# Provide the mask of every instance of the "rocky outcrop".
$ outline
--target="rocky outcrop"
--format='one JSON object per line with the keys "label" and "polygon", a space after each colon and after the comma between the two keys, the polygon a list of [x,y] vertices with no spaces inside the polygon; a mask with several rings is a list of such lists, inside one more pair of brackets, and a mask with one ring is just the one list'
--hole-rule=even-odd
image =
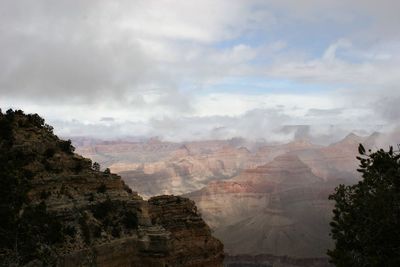
{"label": "rocky outcrop", "polygon": [[98,266],[152,266],[156,267],[175,266],[201,267],[212,266],[221,266],[224,257],[223,252],[223,246],[220,241],[212,237],[210,229],[201,218],[197,211],[193,201],[180,197],[167,195],[152,198],[141,207],[146,214],[144,217],[145,222],[140,223],[136,234],[115,239],[110,242],[100,242],[93,247],[77,251],[64,256],[61,266],[77,266],[88,259]]}
{"label": "rocky outcrop", "polygon": [[206,221],[215,229],[215,233],[224,243],[226,252],[232,255],[241,254],[255,255],[265,253],[277,256],[289,256],[297,259],[306,258],[324,257],[326,250],[332,245],[329,236],[329,220],[332,207],[328,200],[329,192],[333,191],[333,187],[322,179],[314,175],[311,169],[294,154],[285,154],[276,158],[271,162],[252,169],[247,169],[237,176],[222,182],[215,182],[200,190],[186,195],[196,202]]}
{"label": "rocky outcrop", "polygon": [[199,147],[196,142],[196,147],[192,144],[183,145],[178,149],[172,152],[168,158],[156,162],[134,163],[117,163],[109,166],[111,170],[119,173],[128,185],[135,185],[135,188],[145,197],[149,197],[158,194],[182,194],[201,189],[211,181],[227,179],[237,174],[240,169],[244,167],[250,152],[243,148],[237,148],[226,145],[208,149]]}
{"label": "rocky outcrop", "polygon": [[185,198],[172,196],[162,196],[145,201],[125,184],[118,175],[112,174],[108,171],[102,172],[88,160],[74,153],[70,142],[61,140],[52,133],[52,128],[44,123],[43,119],[36,115],[24,115],[22,111],[9,111],[5,114],[0,113],[0,171],[1,183],[0,210],[2,218],[0,225],[0,265],[9,266],[111,266],[187,266],[191,267],[210,266],[222,266],[223,256],[223,247],[221,242],[212,237],[210,229],[202,219],[193,202]]}
{"label": "rocky outcrop", "polygon": [[170,241],[173,249],[170,253],[169,262],[175,262],[182,263],[186,260],[185,266],[191,266],[195,267],[206,266],[219,266],[223,258],[223,246],[221,242],[216,239],[211,237],[211,230],[201,218],[197,210],[195,203],[189,199],[175,196],[159,196],[149,199],[150,209],[150,217],[153,224],[160,225],[172,234]]}

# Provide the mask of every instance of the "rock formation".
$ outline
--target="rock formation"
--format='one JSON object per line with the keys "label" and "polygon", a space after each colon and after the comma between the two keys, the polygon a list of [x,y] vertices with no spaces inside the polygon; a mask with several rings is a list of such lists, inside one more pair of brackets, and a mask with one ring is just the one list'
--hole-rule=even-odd
{"label": "rock formation", "polygon": [[[259,266],[257,254],[267,258],[263,263],[266,267],[278,262],[282,266],[326,266],[326,251],[332,244],[329,234],[329,224],[331,217],[332,204],[328,199],[329,195],[339,183],[350,184],[356,182],[358,178],[356,154],[359,143],[363,143],[366,148],[372,148],[377,140],[383,140],[382,135],[375,133],[368,137],[361,137],[351,133],[340,141],[327,146],[315,145],[305,138],[284,144],[252,143],[241,139],[235,140],[203,141],[179,143],[174,144],[166,142],[160,152],[153,150],[152,161],[137,159],[128,162],[115,160],[109,167],[120,173],[123,179],[148,197],[160,193],[176,193],[193,199],[207,224],[214,230],[215,235],[223,241],[231,266]],[[136,148],[151,151],[146,142]],[[117,158],[116,153],[109,152],[101,155]],[[108,150],[113,151],[114,144],[108,144]],[[91,146],[95,151],[99,144],[95,144]],[[136,150],[132,155],[141,154]],[[246,260],[240,261],[242,255]]]}
{"label": "rock formation", "polygon": [[[307,140],[301,139],[285,144],[252,143],[239,140],[199,141],[195,142],[175,143],[156,141],[136,142],[118,141],[112,142],[108,141],[100,142],[95,140],[82,142],[83,140],[77,139],[79,153],[96,161],[120,175],[128,185],[133,186],[143,197],[147,198],[159,194],[184,194],[198,190],[211,183],[232,178],[247,169],[255,169],[272,161],[277,157],[287,154],[296,155],[308,166],[315,175],[324,179],[336,181],[340,179],[342,183],[354,182],[357,175],[356,171],[357,165],[356,155],[358,143],[373,143],[372,138],[364,138],[351,134],[341,141],[328,146],[316,145]],[[243,147],[244,144],[250,148]]]}
{"label": "rock formation", "polygon": [[44,124],[44,120],[37,115],[26,115],[21,111],[9,111],[5,114],[0,112],[0,204],[1,219],[0,226],[0,266],[162,266],[222,266],[223,256],[223,244],[212,236],[210,229],[204,222],[197,211],[193,201],[181,197],[169,196],[161,196],[145,201],[122,181],[120,177],[107,171],[102,172],[93,167],[91,161],[76,154],[70,142],[61,140],[52,133],[52,127]]}
{"label": "rock formation", "polygon": [[[175,150],[171,151],[168,157],[162,158],[158,161],[122,163],[115,163],[109,166],[110,169],[120,174],[128,185],[135,185],[135,188],[145,197],[149,197],[158,194],[183,194],[200,189],[206,185],[211,181],[224,179],[232,177],[238,173],[238,170],[244,167],[243,163],[247,160],[249,153],[246,149],[233,147],[216,143],[216,147],[210,147],[208,150],[206,145],[201,149],[196,142],[195,145],[191,144],[183,145]],[[215,144],[211,142],[210,146]]]}
{"label": "rock formation", "polygon": [[277,157],[271,162],[253,169],[247,169],[237,176],[222,182],[211,183],[201,190],[185,195],[196,202],[205,219],[215,230],[215,235],[222,240],[229,255],[256,255],[267,254],[276,256],[275,260],[284,256],[291,257],[295,259],[309,259],[325,257],[326,250],[332,245],[328,234],[330,214],[332,207],[328,200],[328,195],[333,189],[332,185],[312,173],[311,168],[301,161],[298,156],[291,154],[286,154]]}

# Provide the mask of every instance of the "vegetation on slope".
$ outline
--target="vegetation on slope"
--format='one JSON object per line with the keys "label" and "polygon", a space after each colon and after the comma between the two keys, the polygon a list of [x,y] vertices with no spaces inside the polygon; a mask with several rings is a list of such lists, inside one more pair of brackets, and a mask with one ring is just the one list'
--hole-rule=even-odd
{"label": "vegetation on slope", "polygon": [[[126,207],[126,203],[117,199],[110,200],[106,183],[112,183],[116,178],[109,172],[101,172],[98,164],[92,164],[89,160],[74,154],[74,148],[69,141],[61,140],[53,134],[53,130],[38,114],[24,114],[21,110],[14,111],[9,109],[5,114],[0,111],[0,240],[0,266],[17,266],[25,264],[38,259],[44,266],[55,266],[59,252],[65,252],[66,248],[77,247],[90,244],[96,239],[112,237],[118,237],[125,231],[129,231],[137,228],[137,220],[135,212]],[[80,208],[76,207],[76,213],[68,215],[70,221],[66,221],[66,216],[63,211],[49,210],[49,204],[62,203],[62,205],[71,205],[71,203],[81,203]],[[90,182],[98,186],[92,190],[85,185],[79,188],[79,184],[91,178]],[[132,193],[130,189],[126,188],[127,193]],[[72,177],[78,181],[71,181]],[[82,195],[87,198],[82,200]]]}
{"label": "vegetation on slope", "polygon": [[360,170],[363,178],[358,184],[350,186],[340,185],[329,198],[335,201],[334,216],[331,225],[331,234],[335,242],[335,248],[327,252],[332,262],[338,267],[367,266],[375,267],[382,266],[400,266],[400,152],[394,152],[392,146],[388,152],[381,149],[373,153],[367,153],[361,144],[359,150]]}
{"label": "vegetation on slope", "polygon": [[[41,128],[42,131],[52,133],[52,128],[43,123],[45,121],[36,114],[23,116],[23,112],[9,110],[4,114],[0,113],[0,219],[0,252],[3,256],[13,254],[7,259],[15,263],[23,263],[35,258],[42,257],[42,254],[50,253],[47,247],[63,240],[63,231],[61,223],[58,219],[47,212],[47,208],[44,202],[34,206],[29,205],[30,201],[27,193],[31,189],[30,182],[35,175],[31,167],[38,159],[36,149],[27,149],[26,143],[20,143],[20,132],[15,128],[19,127],[29,129]],[[72,153],[72,146],[58,140],[59,150],[64,150],[65,152]],[[50,154],[54,154],[56,147],[43,151],[43,162],[45,163]]]}

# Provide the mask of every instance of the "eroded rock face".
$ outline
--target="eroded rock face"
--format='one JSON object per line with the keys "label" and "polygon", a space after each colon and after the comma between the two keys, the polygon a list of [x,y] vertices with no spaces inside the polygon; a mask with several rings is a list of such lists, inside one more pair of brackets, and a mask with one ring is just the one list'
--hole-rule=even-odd
{"label": "eroded rock face", "polygon": [[324,257],[326,250],[332,245],[328,234],[330,214],[332,207],[328,200],[328,194],[333,190],[333,186],[312,173],[311,169],[295,155],[287,154],[277,157],[271,162],[255,168],[245,170],[236,177],[220,182],[211,183],[206,187],[199,191],[186,195],[197,203],[206,221],[215,229],[215,233],[224,243],[226,252],[231,255],[245,254],[256,255],[265,253],[277,256],[287,256],[297,258],[307,258]]}
{"label": "eroded rock face", "polygon": [[[223,244],[218,240],[211,237],[211,230],[201,218],[193,201],[185,198],[174,196],[159,196],[149,199],[150,209],[150,216],[153,224],[160,225],[172,234],[170,241],[173,249],[167,262],[173,263],[177,262],[186,266],[200,267],[201,266],[219,266],[223,258]],[[186,256],[190,254],[190,259]],[[186,262],[183,261],[186,258]]]}
{"label": "eroded rock face", "polygon": [[223,247],[220,241],[212,237],[210,230],[198,213],[193,202],[182,197],[164,196],[145,201],[125,184],[118,175],[100,171],[92,167],[91,161],[75,154],[69,142],[58,139],[40,117],[35,115],[24,115],[21,111],[15,112],[10,111],[5,114],[0,113],[0,158],[3,163],[0,167],[1,189],[1,208],[2,220],[0,226],[2,236],[0,244],[0,265],[9,266],[111,266],[188,266],[192,267],[209,266],[222,266],[223,256]]}
{"label": "eroded rock face", "polygon": [[222,266],[224,256],[222,243],[218,240],[212,237],[210,229],[201,218],[193,201],[181,197],[164,195],[164,196],[155,197],[144,203],[141,203],[141,211],[145,214],[135,234],[114,239],[107,242],[100,242],[90,248],[79,250],[64,256],[61,262],[60,266],[77,266],[83,262],[94,263],[98,266],[151,266],[158,267],[173,266],[204,267],[208,266],[215,267]]}
{"label": "eroded rock face", "polygon": [[211,181],[226,179],[232,177],[237,174],[240,169],[244,167],[250,153],[246,149],[233,147],[219,142],[209,144],[205,143],[203,147],[198,143],[183,145],[177,149],[170,152],[168,156],[153,162],[136,162],[126,163],[122,162],[109,165],[110,169],[120,174],[128,185],[135,185],[135,188],[145,197],[150,197],[159,194],[183,194],[200,189],[206,185]]}
{"label": "eroded rock face", "polygon": [[[327,146],[320,146],[301,139],[285,144],[247,143],[243,140],[226,140],[173,143],[154,140],[133,143],[125,142],[105,142],[82,144],[78,147],[79,152],[99,162],[104,166],[119,174],[129,186],[134,187],[143,197],[147,198],[159,194],[184,194],[198,190],[211,183],[226,180],[234,177],[246,170],[254,170],[253,177],[257,176],[256,172],[265,165],[284,155],[295,155],[310,168],[313,174],[325,180],[336,180],[341,179],[343,184],[358,177],[356,171],[358,162],[355,158],[359,142],[375,144],[375,141],[351,134],[340,142]],[[279,165],[280,169],[287,166]]]}

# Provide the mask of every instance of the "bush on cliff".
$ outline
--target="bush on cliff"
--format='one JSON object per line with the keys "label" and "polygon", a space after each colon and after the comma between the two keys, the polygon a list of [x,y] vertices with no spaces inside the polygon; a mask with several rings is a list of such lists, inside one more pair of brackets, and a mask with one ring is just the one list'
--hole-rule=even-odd
{"label": "bush on cliff", "polygon": [[[16,138],[15,133],[18,127],[44,127],[44,120],[35,114],[22,117],[25,114],[21,111],[16,111],[8,110],[4,115],[0,110],[0,266],[22,265],[34,259],[41,258],[44,264],[51,265],[46,259],[52,261],[55,257],[49,257],[47,247],[63,240],[63,231],[61,222],[54,216],[48,212],[44,202],[37,205],[31,205],[30,200],[27,194],[31,187],[31,180],[34,175],[26,166],[33,164],[38,156],[33,150],[27,149],[20,145],[14,145]],[[18,116],[24,119],[17,119]],[[6,258],[8,262],[4,262]]]}
{"label": "bush on cliff", "polygon": [[358,184],[350,186],[339,185],[329,199],[335,200],[334,216],[331,225],[331,235],[335,242],[335,249],[327,251],[332,261],[338,267],[367,266],[376,267],[381,266],[394,267],[400,266],[400,153],[394,152],[392,147],[389,151],[380,150],[373,153],[367,153],[361,144],[359,148],[360,155],[359,159],[360,163],[359,171],[363,178]]}

